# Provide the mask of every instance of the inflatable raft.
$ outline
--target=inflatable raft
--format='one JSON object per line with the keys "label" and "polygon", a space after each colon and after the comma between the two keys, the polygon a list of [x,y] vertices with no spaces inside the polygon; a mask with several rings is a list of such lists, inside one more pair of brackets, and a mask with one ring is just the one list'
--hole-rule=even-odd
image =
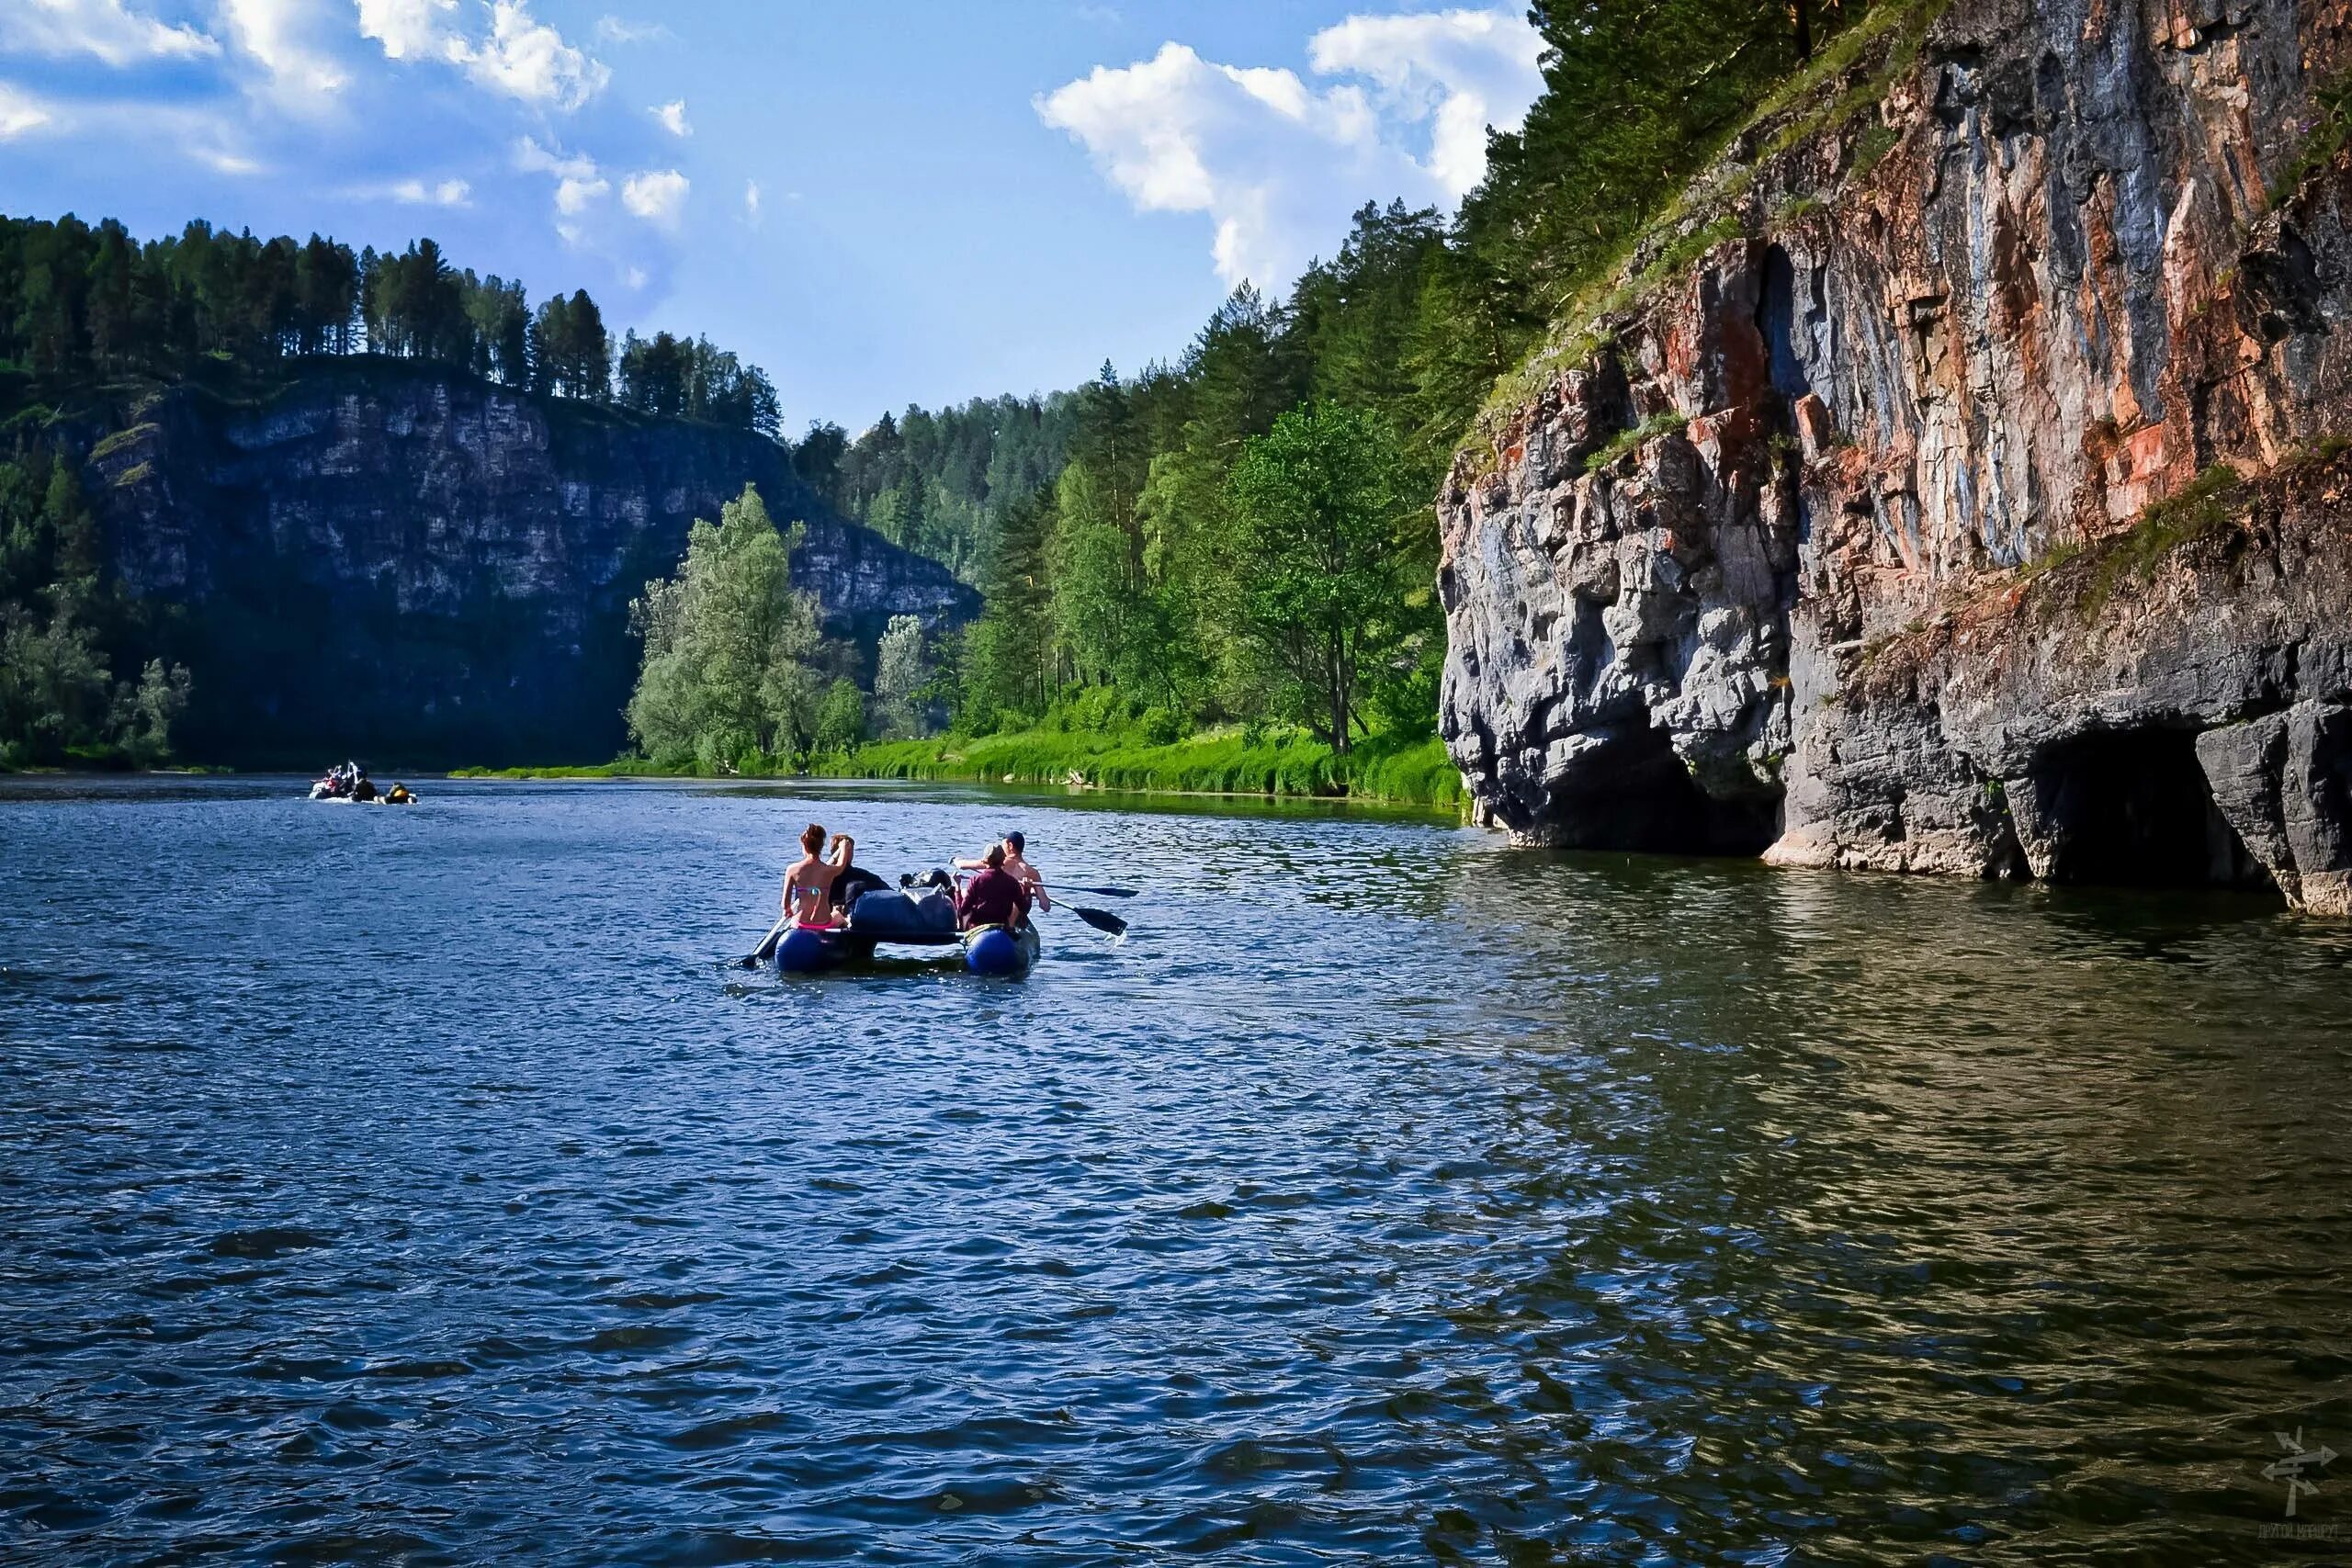
{"label": "inflatable raft", "polygon": [[906,891],[878,890],[864,894],[851,906],[845,924],[834,926],[795,925],[776,945],[776,968],[786,974],[818,973],[871,960],[878,947],[885,944],[933,949],[956,948],[971,973],[1010,978],[1024,977],[1038,959],[1041,945],[1034,922],[1015,932],[996,925],[957,931],[952,900],[942,890],[918,894]]}

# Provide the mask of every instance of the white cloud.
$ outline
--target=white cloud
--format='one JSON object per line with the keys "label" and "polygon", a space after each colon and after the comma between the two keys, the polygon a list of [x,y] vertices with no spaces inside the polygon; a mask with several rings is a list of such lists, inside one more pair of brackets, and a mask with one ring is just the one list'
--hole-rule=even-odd
{"label": "white cloud", "polygon": [[679,99],[650,107],[648,111],[664,129],[675,137],[684,138],[691,136],[692,129],[686,118],[684,100]]}
{"label": "white cloud", "polygon": [[148,15],[129,9],[121,0],[7,0],[0,6],[0,40],[12,48],[55,57],[88,54],[117,69],[150,60],[217,56],[221,51],[218,40],[189,26],[166,24]]}
{"label": "white cloud", "polygon": [[393,199],[409,205],[431,205],[446,207],[461,207],[469,204],[470,186],[467,180],[449,179],[428,185],[420,179],[408,179],[395,183],[388,191]]}
{"label": "white cloud", "polygon": [[1182,44],[1167,42],[1152,59],[1119,68],[1102,67],[1035,101],[1041,119],[1085,145],[1104,177],[1143,211],[1203,213],[1212,221],[1212,259],[1225,282],[1279,287],[1344,234],[1349,215],[1366,200],[1392,197],[1450,207],[1484,175],[1486,126],[1516,126],[1543,85],[1535,64],[1541,39],[1515,11],[1498,9],[1348,18],[1310,39],[1309,62],[1317,75],[1363,78],[1313,88],[1288,70],[1238,67],[1208,62]]}
{"label": "white cloud", "polygon": [[8,84],[0,81],[0,141],[10,140],[51,123],[54,117],[47,107]]}
{"label": "white cloud", "polygon": [[1484,178],[1487,127],[1516,130],[1543,86],[1539,61],[1544,46],[1540,35],[1519,16],[1502,11],[1452,10],[1442,13],[1376,17],[1352,16],[1314,36],[1309,44],[1309,64],[1317,74],[1357,73],[1373,79],[1388,103],[1413,118],[1432,121],[1431,146],[1423,166],[1456,201]]}
{"label": "white cloud", "polygon": [[634,290],[640,290],[645,288],[650,277],[643,268],[632,265],[626,269],[625,276],[628,287]]}
{"label": "white cloud", "polygon": [[397,60],[413,58],[447,57],[454,39],[440,24],[457,10],[457,0],[356,0],[360,35],[379,40],[387,58]]}
{"label": "white cloud", "polygon": [[575,111],[605,88],[610,78],[609,68],[564,40],[558,29],[531,17],[526,0],[489,0],[489,36],[474,39],[446,25],[458,13],[457,0],[355,0],[360,34],[379,41],[387,59],[439,59],[463,71],[479,85],[536,107]]}
{"label": "white cloud", "polygon": [[197,148],[194,156],[220,174],[235,176],[248,176],[263,172],[264,165],[257,161],[244,155],[215,148]]}
{"label": "white cloud", "polygon": [[609,14],[601,17],[595,25],[594,34],[599,42],[616,45],[628,45],[656,39],[667,39],[673,36],[665,26],[658,23],[639,24]]}
{"label": "white cloud", "polygon": [[762,220],[762,194],[759,183],[754,179],[746,181],[742,199],[744,218],[747,224],[755,229],[760,226]]}
{"label": "white cloud", "polygon": [[526,135],[518,140],[514,154],[514,168],[526,173],[548,173],[569,178],[593,178],[598,171],[595,163],[584,154],[567,154],[543,146],[533,138]]}
{"label": "white cloud", "polygon": [[602,178],[564,177],[559,181],[555,199],[556,209],[561,215],[575,216],[582,213],[611,191],[609,182]]}
{"label": "white cloud", "polygon": [[313,36],[319,15],[309,0],[222,0],[221,13],[239,49],[264,66],[279,95],[298,100],[321,100],[345,86],[348,77],[331,55],[315,46]]}
{"label": "white cloud", "polygon": [[447,47],[448,57],[481,84],[525,102],[568,111],[577,109],[603,90],[611,78],[608,67],[565,42],[554,28],[531,18],[526,0],[492,0],[492,35],[481,43],[454,39]]}
{"label": "white cloud", "polygon": [[621,190],[622,204],[635,216],[663,228],[675,229],[680,221],[691,182],[675,169],[646,172],[626,178]]}
{"label": "white cloud", "polygon": [[[610,193],[611,186],[594,160],[583,154],[567,154],[545,147],[526,135],[519,140],[514,150],[514,166],[521,172],[549,174],[558,179],[554,197],[555,209],[561,217],[575,218],[588,211]],[[558,223],[558,232],[569,243],[577,243],[581,231],[576,224]]]}

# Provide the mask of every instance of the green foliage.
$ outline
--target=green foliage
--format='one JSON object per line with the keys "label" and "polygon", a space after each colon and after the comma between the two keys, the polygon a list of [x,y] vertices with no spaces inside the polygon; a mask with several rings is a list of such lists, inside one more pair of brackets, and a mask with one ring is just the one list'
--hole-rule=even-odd
{"label": "green foliage", "polygon": [[821,665],[840,659],[820,636],[814,604],[790,585],[789,555],[800,528],[788,539],[772,522],[756,491],[747,486],[741,497],[724,505],[718,524],[697,520],[690,533],[687,554],[674,578],[651,581],[630,607],[631,628],[645,643],[639,680],[627,709],[631,736],[648,757],[669,763],[689,759],[707,773],[750,772],[804,755],[816,739],[828,686]]}
{"label": "green foliage", "polygon": [[882,733],[888,738],[914,738],[926,729],[923,698],[933,677],[924,649],[924,629],[919,617],[910,615],[893,615],[878,643],[874,684],[874,705]]}
{"label": "green foliage", "polygon": [[1343,753],[1360,728],[1365,666],[1390,652],[1410,626],[1396,612],[1409,589],[1402,570],[1415,556],[1401,538],[1400,456],[1385,424],[1368,413],[1334,404],[1317,404],[1283,413],[1268,434],[1250,440],[1229,480],[1245,566],[1241,599],[1243,621],[1301,694],[1306,720],[1325,743]]}
{"label": "green foliage", "polygon": [[1463,801],[1460,773],[1435,738],[1367,740],[1342,755],[1296,728],[1250,731],[1230,727],[1170,742],[1156,742],[1147,734],[1042,728],[984,737],[878,743],[819,766],[818,771],[833,776],[1061,784],[1076,773],[1091,786],[1120,791],[1351,798],[1454,808]]}
{"label": "green foliage", "polygon": [[72,463],[29,450],[14,461],[0,463],[0,765],[155,765],[169,758],[172,728],[187,708],[191,684],[186,669],[150,660],[136,681],[116,681],[108,650],[124,618],[120,603],[102,589],[98,532]]}
{"label": "green foliage", "polygon": [[823,754],[838,754],[854,749],[866,739],[866,702],[854,679],[844,676],[837,678],[829,689],[818,714],[813,750]]}
{"label": "green foliage", "polygon": [[2085,620],[2095,620],[2126,578],[2143,583],[2152,581],[2161,561],[2183,546],[2228,527],[2245,494],[2245,482],[2228,464],[2215,463],[2171,495],[2146,507],[2128,532],[2099,542],[2079,604]]}
{"label": "green foliage", "polygon": [[1645,443],[1664,434],[1685,428],[1689,421],[1678,412],[1667,410],[1654,413],[1635,425],[1620,433],[1590,455],[1586,463],[1586,471],[1599,471],[1606,468]]}
{"label": "green foliage", "polygon": [[2267,207],[2275,208],[2286,201],[2312,175],[2331,164],[2352,138],[2352,71],[2341,73],[2312,93],[2314,113],[2299,142],[2291,148],[2267,187]]}

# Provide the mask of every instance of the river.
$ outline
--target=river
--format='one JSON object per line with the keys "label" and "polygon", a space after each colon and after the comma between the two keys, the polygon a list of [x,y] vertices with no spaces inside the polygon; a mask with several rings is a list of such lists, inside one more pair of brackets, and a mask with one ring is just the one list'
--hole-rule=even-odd
{"label": "river", "polygon": [[[2262,900],[1773,872],[1751,863],[1525,852],[1428,818],[927,787],[435,784],[413,811],[310,806],[294,780],[0,780],[0,1556],[75,1562],[249,1560],[998,1562],[2259,1562],[2352,1540],[2352,936]],[[1123,942],[1055,914],[1034,976],[1016,985],[917,964],[788,983],[721,964],[761,934],[795,835],[811,818],[856,834],[862,861],[895,875],[1020,827],[1048,875],[1137,886]]]}

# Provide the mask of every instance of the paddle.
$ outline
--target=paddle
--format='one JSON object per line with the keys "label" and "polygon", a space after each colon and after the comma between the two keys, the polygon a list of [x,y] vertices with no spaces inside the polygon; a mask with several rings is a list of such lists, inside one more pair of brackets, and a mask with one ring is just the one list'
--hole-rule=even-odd
{"label": "paddle", "polygon": [[1139,896],[1137,890],[1114,886],[1080,886],[1055,883],[1052,886],[1072,892],[1119,897],[1131,897]]}
{"label": "paddle", "polygon": [[769,959],[793,919],[788,911],[780,918],[775,926],[752,953],[739,961],[740,967],[755,968]]}
{"label": "paddle", "polygon": [[1067,909],[1095,928],[1114,936],[1123,936],[1128,929],[1127,922],[1117,916],[1102,909],[1088,907],[1060,904],[1056,908]]}

